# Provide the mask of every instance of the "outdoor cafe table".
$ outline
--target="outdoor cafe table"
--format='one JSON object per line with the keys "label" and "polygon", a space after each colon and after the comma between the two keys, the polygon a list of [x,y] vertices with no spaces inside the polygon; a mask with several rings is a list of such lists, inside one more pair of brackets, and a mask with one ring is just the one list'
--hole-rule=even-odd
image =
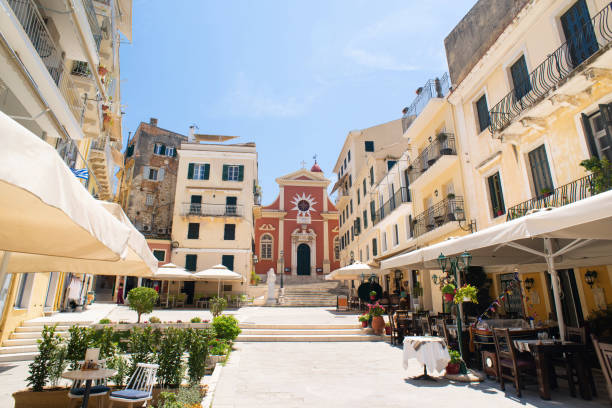
{"label": "outdoor cafe table", "polygon": [[441,337],[427,336],[408,336],[404,338],[403,349],[403,366],[406,370],[409,364],[409,360],[415,358],[423,367],[424,371],[423,375],[412,378],[418,380],[436,380],[427,374],[427,367],[438,372],[444,370],[450,360],[450,357],[445,340]]}
{"label": "outdoor cafe table", "polygon": [[529,352],[534,356],[537,373],[540,397],[546,400],[550,400],[551,373],[550,369],[552,355],[566,353],[570,355],[566,358],[572,358],[576,367],[581,398],[589,400],[592,399],[591,389],[589,381],[586,352],[586,345],[569,341],[551,340],[514,340],[514,345],[519,352]]}
{"label": "outdoor cafe table", "polygon": [[117,374],[117,370],[101,368],[94,370],[75,370],[64,372],[62,375],[63,378],[69,379],[74,381],[77,380],[86,381],[85,391],[83,397],[82,408],[87,408],[91,389],[92,381],[97,380],[108,378],[113,376]]}

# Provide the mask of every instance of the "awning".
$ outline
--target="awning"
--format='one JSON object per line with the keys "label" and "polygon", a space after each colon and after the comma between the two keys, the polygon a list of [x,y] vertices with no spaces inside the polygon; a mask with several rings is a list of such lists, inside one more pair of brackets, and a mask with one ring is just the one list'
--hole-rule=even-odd
{"label": "awning", "polygon": [[597,265],[612,263],[612,190],[562,207],[537,212],[460,238],[448,240],[407,254],[403,254],[382,262],[383,267],[403,266],[408,267],[423,267],[437,269],[437,258],[441,253],[447,256],[455,256],[467,251],[472,257],[471,264],[477,266],[512,265],[528,265],[541,264],[553,277],[553,289],[561,335],[565,334],[556,268]]}
{"label": "awning", "polygon": [[198,278],[195,274],[185,270],[185,269],[176,265],[172,263],[166,263],[157,269],[156,273],[153,275],[152,279],[157,280],[198,280]]}
{"label": "awning", "polygon": [[325,280],[355,280],[359,279],[363,276],[367,278],[372,275],[379,276],[383,273],[381,270],[374,268],[367,264],[358,261],[351,264],[340,268],[333,271],[329,274],[325,276]]}
{"label": "awning", "polygon": [[343,185],[348,176],[348,173],[345,173],[334,185],[332,189],[331,193],[334,193],[339,187]]}

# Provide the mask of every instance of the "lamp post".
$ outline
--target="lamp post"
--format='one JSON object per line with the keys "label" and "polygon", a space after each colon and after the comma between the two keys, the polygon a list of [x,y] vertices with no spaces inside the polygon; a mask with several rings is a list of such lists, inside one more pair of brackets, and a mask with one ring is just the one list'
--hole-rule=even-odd
{"label": "lamp post", "polygon": [[[447,272],[452,275],[456,283],[457,288],[461,288],[461,272],[469,268],[472,256],[468,253],[464,251],[461,255],[451,258],[446,257],[441,253],[438,258],[438,263],[443,273]],[[465,374],[467,373],[467,368],[463,359],[462,328],[462,303],[457,303],[457,339],[460,353],[462,360],[460,369],[460,373]]]}
{"label": "lamp post", "polygon": [[284,271],[284,252],[282,249],[280,252],[280,265],[281,263],[280,272],[280,282],[281,294],[284,287],[283,279]]}

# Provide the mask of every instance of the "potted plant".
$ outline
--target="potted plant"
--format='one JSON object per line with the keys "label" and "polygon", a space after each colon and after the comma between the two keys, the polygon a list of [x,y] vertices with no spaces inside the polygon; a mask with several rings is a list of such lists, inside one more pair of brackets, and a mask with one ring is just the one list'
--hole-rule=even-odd
{"label": "potted plant", "polygon": [[454,198],[456,197],[454,193],[448,193],[447,195],[447,199],[450,200],[456,199]]}
{"label": "potted plant", "polygon": [[451,283],[448,283],[442,287],[442,291],[445,301],[450,302],[454,301],[453,300],[455,295],[456,289],[455,285]]}
{"label": "potted plant", "polygon": [[385,326],[385,322],[383,317],[384,309],[379,303],[369,305],[369,315],[372,316],[372,327],[374,334],[378,335],[382,334]]}
{"label": "potted plant", "polygon": [[457,290],[454,297],[454,302],[457,304],[461,303],[468,302],[478,303],[477,295],[478,293],[478,289],[470,284],[466,284],[459,288]]}
{"label": "potted plant", "polygon": [[460,353],[458,351],[449,349],[450,361],[447,365],[446,369],[446,373],[449,374],[458,374],[460,369],[461,359]]}
{"label": "potted plant", "polygon": [[376,300],[377,296],[377,292],[374,290],[373,290],[369,292],[370,298],[372,300]]}
{"label": "potted plant", "polygon": [[498,209],[495,210],[496,217],[497,216],[502,216],[504,212],[503,210],[498,208]]}
{"label": "potted plant", "polygon": [[595,157],[590,159],[581,161],[580,165],[592,173],[592,176],[589,188],[592,195],[598,194],[608,190],[612,187],[612,164],[606,159],[599,159]]}
{"label": "potted plant", "polygon": [[366,313],[364,314],[359,316],[358,320],[361,322],[362,326],[362,328],[367,328],[369,320],[370,320],[370,315]]}
{"label": "potted plant", "polygon": [[227,342],[224,340],[215,338],[210,341],[209,347],[208,366],[213,366],[218,363],[223,361],[225,358],[229,348]]}
{"label": "potted plant", "polygon": [[98,74],[101,76],[105,76],[108,72],[108,71],[104,66],[100,65],[98,67]]}

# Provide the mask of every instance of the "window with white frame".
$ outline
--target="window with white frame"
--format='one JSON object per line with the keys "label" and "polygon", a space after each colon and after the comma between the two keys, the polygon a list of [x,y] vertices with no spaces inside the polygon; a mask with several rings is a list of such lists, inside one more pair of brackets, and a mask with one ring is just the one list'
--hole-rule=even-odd
{"label": "window with white frame", "polygon": [[163,144],[159,143],[155,143],[154,148],[154,154],[161,155],[165,154],[165,147]]}
{"label": "window with white frame", "polygon": [[153,206],[154,204],[154,195],[152,194],[146,194],[146,205],[149,206]]}
{"label": "window with white frame", "polygon": [[239,179],[239,166],[237,165],[229,165],[228,168],[228,178],[226,178],[230,181],[238,181]]}
{"label": "window with white frame", "polygon": [[382,250],[384,253],[387,249],[387,239],[386,232],[383,232],[382,237]]}
{"label": "window with white frame", "polygon": [[261,259],[270,260],[272,259],[273,249],[273,238],[270,234],[265,234],[261,237],[260,242],[260,249]]}
{"label": "window with white frame", "polygon": [[409,215],[405,217],[406,239],[409,240],[410,240],[411,236],[411,219],[410,215]]}
{"label": "window with white frame", "polygon": [[165,151],[166,156],[173,157],[175,154],[175,148],[171,146],[168,146],[166,149],[166,153]]}
{"label": "window with white frame", "polygon": [[158,178],[158,173],[159,173],[158,169],[150,168],[146,179],[156,181]]}
{"label": "window with white frame", "polygon": [[193,167],[193,179],[198,180],[204,180],[208,179],[209,175],[209,166],[208,164],[200,163],[195,163]]}

